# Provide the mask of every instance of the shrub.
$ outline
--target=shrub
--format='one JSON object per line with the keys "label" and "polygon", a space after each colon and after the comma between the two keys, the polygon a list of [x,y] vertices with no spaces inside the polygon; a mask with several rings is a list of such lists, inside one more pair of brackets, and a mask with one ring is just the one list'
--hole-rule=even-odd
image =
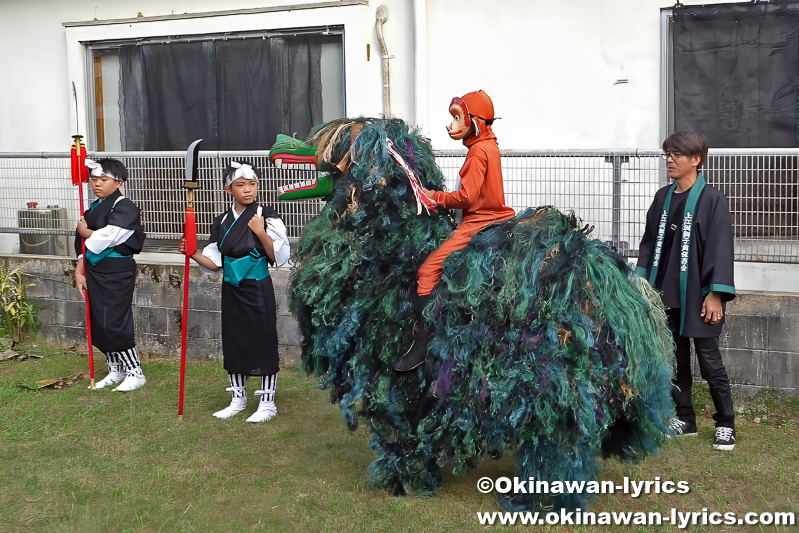
{"label": "shrub", "polygon": [[28,298],[27,289],[35,284],[27,283],[23,272],[19,269],[9,270],[0,264],[0,305],[2,309],[2,325],[12,339],[12,347],[26,338],[28,332],[35,327],[35,310]]}

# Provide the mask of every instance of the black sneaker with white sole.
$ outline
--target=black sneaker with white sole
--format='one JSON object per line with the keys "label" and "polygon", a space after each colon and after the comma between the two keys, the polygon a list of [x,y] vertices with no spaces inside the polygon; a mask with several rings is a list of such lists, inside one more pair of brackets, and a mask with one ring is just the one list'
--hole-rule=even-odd
{"label": "black sneaker with white sole", "polygon": [[695,423],[692,424],[684,421],[677,418],[673,418],[670,423],[669,428],[673,431],[675,436],[697,436],[697,428]]}
{"label": "black sneaker with white sole", "polygon": [[736,444],[735,429],[727,427],[717,427],[716,430],[713,447],[714,450],[733,450]]}

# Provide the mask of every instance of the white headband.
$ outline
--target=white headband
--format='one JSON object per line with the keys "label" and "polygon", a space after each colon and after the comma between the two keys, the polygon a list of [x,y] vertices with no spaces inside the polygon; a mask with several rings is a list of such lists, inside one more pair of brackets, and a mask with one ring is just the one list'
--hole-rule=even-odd
{"label": "white headband", "polygon": [[103,170],[103,168],[101,164],[91,159],[86,158],[85,162],[85,166],[90,169],[90,175],[94,177],[99,177],[104,175],[113,179],[116,181],[119,181],[119,179],[111,173]]}
{"label": "white headband", "polygon": [[257,175],[254,169],[249,164],[243,163],[239,163],[235,161],[231,161],[230,166],[236,170],[227,176],[225,182],[225,186],[230,186],[236,179],[241,178],[250,179],[258,181]]}

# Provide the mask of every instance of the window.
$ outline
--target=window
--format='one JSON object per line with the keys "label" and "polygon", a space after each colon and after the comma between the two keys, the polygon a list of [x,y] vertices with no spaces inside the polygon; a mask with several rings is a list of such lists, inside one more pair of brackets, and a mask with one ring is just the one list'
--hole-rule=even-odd
{"label": "window", "polygon": [[91,44],[96,149],[102,151],[149,151],[184,150],[195,139],[204,138],[204,150],[261,150],[270,148],[278,132],[306,136],[313,125],[345,114],[342,28],[325,28],[284,31],[139,40],[134,42],[104,42]]}

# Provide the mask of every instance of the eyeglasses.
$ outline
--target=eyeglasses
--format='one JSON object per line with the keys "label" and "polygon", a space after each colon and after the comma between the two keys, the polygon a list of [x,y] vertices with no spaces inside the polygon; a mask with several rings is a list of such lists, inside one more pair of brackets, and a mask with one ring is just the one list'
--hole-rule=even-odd
{"label": "eyeglasses", "polygon": [[676,160],[681,157],[685,156],[685,154],[677,152],[671,152],[667,151],[660,155],[664,160],[668,160],[670,157],[672,160]]}

